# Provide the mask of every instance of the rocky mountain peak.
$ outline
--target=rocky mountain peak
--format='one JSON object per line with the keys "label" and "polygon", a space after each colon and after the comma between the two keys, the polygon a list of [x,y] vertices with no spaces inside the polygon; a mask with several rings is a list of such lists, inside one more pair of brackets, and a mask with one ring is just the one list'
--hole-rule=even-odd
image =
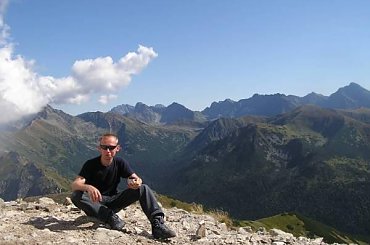
{"label": "rocky mountain peak", "polygon": [[359,85],[353,82],[348,85],[344,87],[340,88],[336,92],[329,96],[329,99],[327,103],[327,106],[333,108],[341,108],[346,109],[364,107],[369,107],[370,105],[370,92]]}

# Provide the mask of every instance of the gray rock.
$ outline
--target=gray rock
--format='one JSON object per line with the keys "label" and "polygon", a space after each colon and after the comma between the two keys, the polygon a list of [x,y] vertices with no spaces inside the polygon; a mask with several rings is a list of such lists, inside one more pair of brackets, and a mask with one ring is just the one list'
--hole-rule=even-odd
{"label": "gray rock", "polygon": [[53,199],[46,197],[42,197],[38,199],[38,203],[40,204],[47,205],[54,205],[55,203]]}
{"label": "gray rock", "polygon": [[[17,202],[0,202],[1,209],[0,216],[0,244],[81,244],[85,245],[96,244],[119,244],[123,245],[140,244],[144,245],[153,244],[163,244],[163,241],[154,240],[151,233],[151,225],[138,203],[132,205],[117,214],[126,222],[125,230],[121,231],[110,230],[95,218],[88,217],[82,212],[73,209],[73,204],[58,204],[49,198],[41,198],[35,203],[27,203],[21,200]],[[265,244],[283,245],[288,244],[306,245],[311,244],[326,244],[321,238],[311,239],[302,237],[296,238],[291,234],[275,229],[268,231],[263,228],[254,233],[250,227],[240,228],[236,230],[228,229],[226,224],[218,222],[210,216],[206,215],[193,214],[177,208],[165,209],[166,224],[176,232],[177,236],[164,243],[167,244],[207,244],[211,245],[226,244],[244,244],[248,245]]]}
{"label": "gray rock", "polygon": [[196,232],[196,236],[198,239],[206,237],[206,228],[205,221],[203,220],[199,222],[199,224],[198,228]]}

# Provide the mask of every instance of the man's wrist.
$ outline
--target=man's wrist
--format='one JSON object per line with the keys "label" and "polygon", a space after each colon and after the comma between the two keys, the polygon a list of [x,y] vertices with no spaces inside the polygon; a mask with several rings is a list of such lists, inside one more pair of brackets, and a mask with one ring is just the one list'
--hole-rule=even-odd
{"label": "man's wrist", "polygon": [[84,191],[88,192],[89,190],[90,188],[91,190],[91,185],[87,184],[84,184]]}

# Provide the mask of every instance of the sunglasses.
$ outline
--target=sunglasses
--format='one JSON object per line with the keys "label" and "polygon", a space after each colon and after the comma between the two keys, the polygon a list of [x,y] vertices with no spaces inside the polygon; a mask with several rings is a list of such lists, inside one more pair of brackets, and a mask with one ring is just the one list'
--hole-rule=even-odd
{"label": "sunglasses", "polygon": [[108,150],[109,149],[111,151],[115,149],[117,149],[115,148],[119,145],[112,146],[108,145],[100,145],[100,148],[104,150]]}

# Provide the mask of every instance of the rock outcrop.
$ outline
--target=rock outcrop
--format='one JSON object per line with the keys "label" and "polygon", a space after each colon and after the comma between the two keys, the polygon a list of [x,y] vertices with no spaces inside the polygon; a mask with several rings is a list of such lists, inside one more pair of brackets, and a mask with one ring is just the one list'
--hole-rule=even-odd
{"label": "rock outcrop", "polygon": [[177,237],[165,241],[155,240],[151,235],[151,226],[138,204],[133,205],[119,212],[118,215],[123,218],[126,224],[123,231],[111,230],[94,218],[88,217],[66,199],[66,204],[58,204],[48,197],[43,197],[34,202],[26,202],[21,200],[5,202],[0,198],[0,244],[25,244],[29,245],[36,244],[116,244],[219,244],[271,244],[275,245],[294,244],[327,244],[320,239],[310,239],[302,237],[296,238],[291,234],[275,229],[268,231],[261,229],[254,233],[250,228],[228,229],[226,225],[217,221],[212,216],[195,214],[176,208],[164,209],[166,214],[166,224],[177,232]]}

